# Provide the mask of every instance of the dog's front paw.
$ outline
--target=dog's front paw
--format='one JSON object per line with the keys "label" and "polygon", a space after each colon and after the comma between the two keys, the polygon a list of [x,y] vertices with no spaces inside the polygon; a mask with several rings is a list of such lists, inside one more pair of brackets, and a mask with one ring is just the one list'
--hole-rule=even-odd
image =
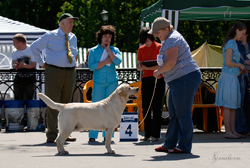
{"label": "dog's front paw", "polygon": [[111,149],[111,150],[106,153],[108,154],[115,154],[115,150]]}
{"label": "dog's front paw", "polygon": [[58,154],[69,154],[69,152],[67,151],[60,151],[62,152],[58,152]]}

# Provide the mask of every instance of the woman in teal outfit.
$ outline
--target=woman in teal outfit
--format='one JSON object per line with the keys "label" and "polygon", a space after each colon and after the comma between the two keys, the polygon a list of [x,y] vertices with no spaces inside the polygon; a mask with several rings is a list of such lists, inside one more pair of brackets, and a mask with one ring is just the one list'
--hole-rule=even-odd
{"label": "woman in teal outfit", "polygon": [[[113,48],[114,41],[115,43],[116,35],[115,29],[112,25],[108,25],[106,26],[102,26],[100,30],[96,33],[97,42],[99,43],[98,45],[90,49],[88,64],[89,64],[89,69],[94,72],[93,73],[93,81],[92,102],[97,102],[106,98],[117,88],[118,84],[118,74],[117,74],[115,66],[119,65],[121,62],[121,54],[118,48],[114,47]],[[89,130],[89,141],[93,143],[98,136],[98,130]],[[103,137],[105,137],[105,133],[103,130]]]}

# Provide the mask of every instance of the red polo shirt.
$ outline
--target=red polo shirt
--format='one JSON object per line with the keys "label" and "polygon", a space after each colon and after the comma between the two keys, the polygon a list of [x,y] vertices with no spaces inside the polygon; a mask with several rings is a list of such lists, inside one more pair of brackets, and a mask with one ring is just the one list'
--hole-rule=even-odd
{"label": "red polo shirt", "polygon": [[[159,51],[162,45],[161,44],[154,41],[149,48],[145,44],[140,47],[138,51],[137,58],[137,60],[141,62],[157,60],[157,56],[159,53]],[[143,74],[142,78],[147,77],[153,76],[153,74],[154,70],[143,70]]]}

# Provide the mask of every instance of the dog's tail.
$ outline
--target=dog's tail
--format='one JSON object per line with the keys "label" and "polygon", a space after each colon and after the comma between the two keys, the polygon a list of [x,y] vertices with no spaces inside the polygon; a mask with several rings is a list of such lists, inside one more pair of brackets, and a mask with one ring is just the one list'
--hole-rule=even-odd
{"label": "dog's tail", "polygon": [[65,104],[63,104],[57,103],[53,101],[48,97],[42,93],[38,93],[38,96],[43,100],[45,104],[47,104],[50,108],[55,109],[59,111],[61,111],[65,106]]}

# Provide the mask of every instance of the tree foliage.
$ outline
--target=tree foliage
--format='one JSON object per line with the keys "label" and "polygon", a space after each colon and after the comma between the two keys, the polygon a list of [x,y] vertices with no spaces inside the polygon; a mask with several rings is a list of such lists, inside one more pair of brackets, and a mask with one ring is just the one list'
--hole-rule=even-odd
{"label": "tree foliage", "polygon": [[[76,24],[78,25],[74,28],[74,32],[76,33],[78,40],[80,46],[89,47],[96,45],[96,40],[95,33],[99,30],[102,25],[108,25],[110,24],[116,27],[117,40],[115,45],[121,50],[124,51],[130,51],[135,52],[139,45],[140,16],[141,10],[146,7],[151,5],[153,3],[157,2],[157,0],[137,1],[139,0],[73,0],[70,2],[65,2],[61,8],[61,13],[65,12],[69,12],[79,17],[80,21]],[[100,14],[104,10],[108,10],[109,20],[105,22],[102,19]]]}
{"label": "tree foliage", "polygon": [[[73,0],[69,1],[61,0],[54,1],[44,0],[1,0],[0,5],[0,15],[15,20],[21,21],[44,29],[51,30],[58,28],[58,20],[61,14],[67,12],[75,16],[79,17],[79,21],[75,23],[73,31],[76,35],[78,39],[78,46],[89,48],[94,46],[97,44],[95,34],[99,30],[101,26],[110,24],[115,26],[117,35],[116,45],[121,51],[136,52],[139,46],[139,34],[141,23],[140,16],[141,10],[148,7],[159,0],[140,0],[142,1],[134,0]],[[197,48],[206,41],[211,44],[221,45],[226,34],[235,21],[212,21],[208,22],[188,21],[179,21],[178,31],[182,34],[189,44],[192,50]],[[100,14],[103,9],[109,11],[109,21],[103,22]],[[244,22],[249,26],[249,22]]]}
{"label": "tree foliage", "polygon": [[[201,46],[204,42],[208,42],[207,43],[221,46],[226,35],[235,22],[240,22],[236,20],[232,21],[208,21],[204,22],[196,21],[180,21],[179,23],[178,30],[184,37],[189,44],[191,49],[192,50],[196,49]],[[250,28],[250,22],[248,21],[240,21],[244,23]]]}
{"label": "tree foliage", "polygon": [[42,28],[50,30],[54,29],[59,26],[58,25],[58,19],[56,16],[59,11],[61,6],[62,6],[65,1],[63,0],[49,1],[51,0],[1,0],[0,5],[0,15],[8,18],[26,23]]}

